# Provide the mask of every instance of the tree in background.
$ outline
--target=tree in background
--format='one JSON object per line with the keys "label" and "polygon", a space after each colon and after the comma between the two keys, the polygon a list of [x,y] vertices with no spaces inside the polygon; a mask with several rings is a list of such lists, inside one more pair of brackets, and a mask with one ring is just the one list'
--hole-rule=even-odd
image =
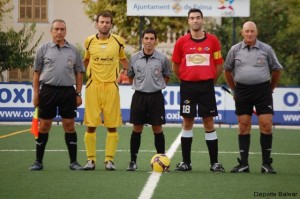
{"label": "tree in background", "polygon": [[281,79],[280,84],[283,85],[287,85],[300,86],[300,41],[299,37],[300,33],[300,17],[299,13],[300,9],[300,4],[298,0],[291,0],[287,1],[283,0],[273,1],[263,0],[261,1],[251,1],[252,4],[251,7],[253,11],[250,19],[256,22],[258,26],[259,33],[258,38],[267,43],[271,45],[274,49],[277,55],[279,60],[284,68]]}
{"label": "tree in background", "polygon": [[[19,69],[23,71],[27,69],[32,65],[34,57],[33,58],[34,51],[41,39],[43,34],[39,36],[36,42],[33,42],[34,37],[36,32],[35,25],[34,23],[30,25],[24,24],[22,30],[16,31],[11,27],[6,27],[7,31],[3,31],[3,27],[0,26],[0,81],[4,81],[3,80],[2,72],[6,70]],[[0,23],[2,20],[4,14],[10,12],[14,7],[7,7],[11,0],[0,0]]]}
{"label": "tree in background", "polygon": [[259,1],[251,1],[250,17],[244,18],[235,18],[236,24],[235,32],[237,37],[236,41],[233,41],[232,32],[232,28],[233,18],[222,18],[222,25],[213,29],[213,33],[217,35],[220,39],[222,44],[222,56],[225,58],[232,44],[237,43],[242,40],[240,33],[243,23],[250,20],[255,22],[258,28],[258,39],[272,46],[280,62],[284,68],[279,84],[283,86],[300,86],[300,41],[299,37],[300,33],[300,17],[299,13],[300,9],[300,4],[298,0],[291,0],[287,1],[283,0],[272,1],[264,0]]}
{"label": "tree in background", "polygon": [[[299,0],[279,0],[275,1],[263,0],[259,1],[250,1],[250,17],[244,18],[235,18],[236,26],[234,32],[237,37],[233,42],[233,18],[222,18],[222,24],[210,23],[205,25],[205,30],[214,34],[219,38],[222,46],[222,54],[225,59],[227,54],[233,43],[241,42],[240,31],[243,23],[250,20],[257,24],[259,33],[258,39],[272,46],[273,47],[280,62],[285,67],[280,81],[280,85],[289,86],[300,86],[300,39],[298,39],[300,32],[299,23],[300,25],[300,14],[299,16],[300,5]],[[126,16],[126,0],[103,0],[99,1],[89,0],[82,0],[83,4],[86,5],[86,13],[91,20],[100,12],[104,10],[108,10],[112,12],[114,16],[114,23],[118,33],[126,39],[128,44],[138,49],[139,41],[139,33],[140,17]],[[168,32],[175,33],[177,38],[185,33],[188,28],[186,21],[186,17],[146,17],[144,28],[151,27],[159,31],[158,38],[160,42],[166,41]],[[223,76],[218,80],[217,84],[225,84]],[[170,83],[178,83],[177,79],[172,77]]]}
{"label": "tree in background", "polygon": [[187,23],[181,23],[183,19],[186,22],[186,18],[176,17],[177,18],[165,17],[147,17],[143,18],[132,16],[127,16],[126,4],[126,0],[103,0],[99,1],[89,0],[82,0],[83,4],[86,6],[85,11],[88,17],[93,21],[95,21],[95,16],[102,11],[106,10],[111,12],[114,17],[114,24],[116,31],[117,29],[117,34],[121,35],[122,37],[126,38],[127,44],[132,46],[137,50],[139,46],[140,19],[142,19],[143,25],[143,30],[150,27],[154,29],[159,33],[158,38],[159,42],[167,41],[167,36],[168,32],[174,32],[178,34],[178,35],[182,35],[184,31],[182,25]]}
{"label": "tree in background", "polygon": [[11,0],[0,0],[0,21],[2,21],[2,19],[5,13],[7,13],[11,11],[12,11],[13,7],[14,6],[9,6],[9,4]]}
{"label": "tree in background", "polygon": [[17,32],[11,28],[6,32],[0,32],[0,72],[7,70],[18,69],[22,70],[26,70],[28,67],[32,65],[33,61],[33,56],[34,50],[37,46],[42,37],[42,35],[38,38],[37,42],[32,45],[32,41],[36,31],[35,28],[35,24],[30,25],[24,24],[22,29]]}

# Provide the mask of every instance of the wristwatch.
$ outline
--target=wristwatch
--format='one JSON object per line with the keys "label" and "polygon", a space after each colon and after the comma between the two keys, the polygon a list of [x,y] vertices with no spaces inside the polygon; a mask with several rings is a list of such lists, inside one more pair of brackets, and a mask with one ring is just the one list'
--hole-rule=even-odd
{"label": "wristwatch", "polygon": [[82,96],[81,92],[77,92],[76,95],[76,96],[80,96],[81,97]]}

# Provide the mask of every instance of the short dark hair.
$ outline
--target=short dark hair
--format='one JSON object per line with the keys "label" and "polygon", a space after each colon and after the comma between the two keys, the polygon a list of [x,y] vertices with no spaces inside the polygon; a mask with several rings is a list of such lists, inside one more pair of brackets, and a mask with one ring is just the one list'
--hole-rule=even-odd
{"label": "short dark hair", "polygon": [[100,16],[106,17],[111,19],[111,23],[113,24],[113,18],[112,14],[108,11],[104,11],[100,13],[99,13],[96,18],[96,22],[98,22]]}
{"label": "short dark hair", "polygon": [[142,34],[142,38],[143,38],[145,34],[150,34],[148,33],[154,34],[155,40],[157,39],[157,34],[155,30],[151,28],[147,28],[149,29],[144,30]]}
{"label": "short dark hair", "polygon": [[64,20],[60,19],[54,19],[51,24],[51,31],[53,28],[53,24],[56,22],[60,22],[65,24],[65,28],[66,26],[66,22]]}
{"label": "short dark hair", "polygon": [[201,10],[196,8],[191,8],[188,13],[188,17],[189,19],[190,13],[192,13],[196,12],[200,13],[201,17],[202,18],[203,18],[203,14]]}

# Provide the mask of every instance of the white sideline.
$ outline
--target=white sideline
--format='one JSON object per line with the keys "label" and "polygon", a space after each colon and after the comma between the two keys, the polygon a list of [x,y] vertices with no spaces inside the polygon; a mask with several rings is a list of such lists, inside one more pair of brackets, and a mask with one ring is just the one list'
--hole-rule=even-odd
{"label": "white sideline", "polygon": [[[272,128],[275,129],[300,129],[300,125],[281,125],[273,124]],[[31,121],[23,122],[1,121],[0,120],[0,125],[31,125]],[[222,124],[224,123],[217,124],[216,122],[215,127],[218,128],[238,128],[238,125],[236,124]],[[180,123],[168,123],[164,124],[164,127],[182,127],[182,123],[178,122]],[[61,125],[61,121],[55,121],[51,124],[56,125]],[[195,122],[194,127],[203,127],[203,124],[196,123]],[[127,122],[126,122],[122,125],[125,126],[133,127],[131,126],[133,125]],[[257,125],[252,125],[253,130],[254,129],[258,129],[260,127]],[[81,122],[76,122],[74,123],[78,126],[83,126]]]}
{"label": "white sideline", "polygon": [[[37,150],[33,149],[0,149],[0,152],[34,152]],[[292,156],[300,156],[300,153],[288,153],[276,152],[272,152],[272,155]],[[67,149],[47,149],[44,151],[49,152],[67,152]],[[239,152],[237,151],[219,151],[219,154],[239,154]],[[152,153],[157,152],[154,150],[139,150],[139,153]],[[204,154],[208,154],[208,151],[191,151],[191,153],[197,153]],[[261,152],[249,152],[250,155],[261,155]],[[117,152],[130,152],[130,150],[124,150],[120,149],[122,150],[117,150]],[[95,150],[98,152],[105,152],[105,150]],[[86,152],[86,150],[78,150],[78,152]]]}
{"label": "white sideline", "polygon": [[[163,173],[152,172],[143,188],[143,189],[138,198],[139,199],[151,199],[152,196],[157,185],[162,174]],[[167,156],[171,159],[175,153],[179,145],[180,145],[181,133],[179,133],[179,134],[166,153]]]}

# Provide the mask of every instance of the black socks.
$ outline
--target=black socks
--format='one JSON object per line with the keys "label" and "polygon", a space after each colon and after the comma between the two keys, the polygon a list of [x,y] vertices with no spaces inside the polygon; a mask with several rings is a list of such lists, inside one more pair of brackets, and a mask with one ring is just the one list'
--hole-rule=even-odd
{"label": "black socks", "polygon": [[267,134],[269,135],[261,133],[260,140],[262,156],[262,160],[263,164],[268,164],[268,165],[272,163],[272,161],[270,157],[271,156],[272,144],[272,134]]}
{"label": "black socks", "polygon": [[48,133],[40,133],[39,132],[38,137],[36,140],[36,161],[37,161],[41,163],[43,163],[43,158],[45,149],[48,139]]}
{"label": "black socks", "polygon": [[241,135],[238,135],[239,146],[241,161],[243,165],[248,165],[249,148],[250,146],[250,134],[243,135],[239,134]]}
{"label": "black socks", "polygon": [[163,132],[162,132],[158,134],[153,134],[155,135],[154,137],[155,147],[158,155],[159,154],[164,154],[165,152],[165,138]]}
{"label": "black socks", "polygon": [[181,146],[182,152],[183,162],[188,163],[186,164],[191,164],[191,148],[193,137],[181,137]]}
{"label": "black socks", "polygon": [[72,133],[65,133],[65,142],[67,146],[69,154],[70,162],[71,163],[76,162],[77,160],[77,136],[76,132]]}
{"label": "black socks", "polygon": [[132,132],[130,142],[130,147],[131,161],[136,162],[138,153],[140,147],[141,141],[141,132]]}

